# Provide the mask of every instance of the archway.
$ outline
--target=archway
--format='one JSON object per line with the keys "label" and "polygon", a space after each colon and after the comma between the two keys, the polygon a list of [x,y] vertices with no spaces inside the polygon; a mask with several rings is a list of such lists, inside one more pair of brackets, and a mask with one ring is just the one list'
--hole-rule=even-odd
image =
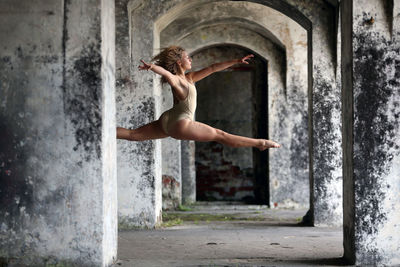
{"label": "archway", "polygon": [[[128,9],[130,42],[126,45],[121,47],[120,51],[127,51],[130,56],[129,64],[121,64],[122,68],[130,68],[130,62],[137,62],[141,58],[150,58],[160,46],[160,32],[172,23],[181,12],[208,5],[211,15],[220,10],[216,6],[223,7],[236,5],[240,7],[236,9],[227,9],[232,16],[237,12],[246,11],[250,9],[255,12],[262,11],[260,16],[253,15],[250,19],[261,25],[266,24],[265,28],[274,31],[267,24],[273,21],[270,16],[266,17],[268,6],[272,6],[278,10],[290,6],[285,12],[305,27],[306,33],[307,53],[293,53],[292,47],[285,45],[288,60],[287,71],[291,69],[289,51],[292,51],[290,55],[304,57],[309,62],[301,65],[307,66],[306,93],[309,104],[298,102],[301,106],[308,105],[307,119],[309,149],[296,151],[300,152],[309,151],[310,171],[310,189],[311,221],[317,218],[317,224],[330,224],[341,223],[341,189],[339,193],[341,181],[341,174],[334,171],[341,168],[340,135],[339,128],[332,125],[340,125],[340,106],[338,94],[334,89],[338,86],[335,82],[336,62],[336,45],[327,33],[336,30],[329,26],[334,12],[326,3],[320,2],[309,5],[300,1],[292,1],[281,3],[271,1],[260,2],[256,1],[192,1],[178,2],[170,1],[163,3],[131,1]],[[158,117],[160,113],[161,87],[147,74],[140,75],[132,69],[130,78],[133,84],[124,83],[121,87],[128,85],[126,88],[136,88],[137,83],[141,85],[141,89],[128,94],[124,93],[124,102],[119,101],[117,96],[117,111],[119,102],[129,103],[137,106],[131,114],[138,114],[143,108],[152,110],[143,121],[153,120]],[[150,199],[156,203],[160,201],[158,184],[161,178],[160,168],[161,160],[160,156],[161,145],[158,141],[143,146],[139,150],[149,154],[143,155],[152,159],[146,167],[142,166],[141,161],[134,160],[119,162],[119,170],[131,170],[129,176],[136,175],[141,176],[142,181],[149,181],[148,197],[141,195],[141,200]],[[151,214],[153,221],[159,215],[159,210]],[[274,36],[289,36],[297,33],[292,31],[289,35],[281,33]],[[118,118],[128,123],[131,116]],[[130,145],[131,149],[138,151],[137,145]],[[285,87],[297,91],[299,87]],[[297,58],[293,62],[303,62]],[[303,140],[300,138],[292,138],[292,140]],[[292,124],[291,129],[297,129]],[[292,99],[296,104],[296,97]],[[155,207],[162,207],[159,203]],[[148,207],[153,210],[154,205]],[[288,78],[287,83],[292,82]],[[135,191],[135,187],[129,189]],[[293,92],[287,91],[288,95]],[[137,214],[135,210],[132,214]]]}
{"label": "archway", "polygon": [[[183,14],[175,14],[174,20],[164,25],[160,33],[160,38],[154,38],[160,41],[160,47],[165,47],[171,44],[179,44],[193,54],[205,47],[220,45],[237,45],[248,48],[268,61],[269,67],[268,83],[270,87],[268,109],[271,115],[270,119],[269,136],[287,145],[278,152],[270,151],[271,168],[269,172],[271,179],[269,185],[271,192],[271,201],[275,206],[284,207],[307,207],[309,203],[308,161],[307,112],[307,51],[307,32],[297,24],[281,14],[268,8],[258,12],[267,12],[267,15],[276,18],[276,22],[261,20],[256,22],[254,17],[247,16],[248,10],[242,8],[242,4],[238,5],[230,3],[217,2],[202,6],[196,6],[195,12],[187,8]],[[279,28],[282,23],[296,36],[294,40],[284,34]],[[202,18],[210,9],[219,11],[205,20]],[[249,7],[253,12],[259,5]],[[270,203],[265,198],[262,203]],[[185,28],[181,25],[191,25]]]}

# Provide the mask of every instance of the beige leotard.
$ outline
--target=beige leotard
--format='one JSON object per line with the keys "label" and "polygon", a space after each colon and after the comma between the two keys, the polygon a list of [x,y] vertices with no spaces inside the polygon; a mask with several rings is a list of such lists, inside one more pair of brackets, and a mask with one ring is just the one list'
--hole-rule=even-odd
{"label": "beige leotard", "polygon": [[194,120],[194,115],[196,107],[197,95],[196,88],[194,84],[188,82],[188,94],[186,99],[179,101],[170,109],[164,112],[160,117],[161,124],[164,132],[168,134],[169,128],[178,121],[184,119]]}

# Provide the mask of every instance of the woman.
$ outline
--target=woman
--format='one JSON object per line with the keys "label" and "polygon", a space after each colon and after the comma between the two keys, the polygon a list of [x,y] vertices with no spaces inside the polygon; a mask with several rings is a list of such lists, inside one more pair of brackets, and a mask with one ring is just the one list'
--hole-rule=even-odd
{"label": "woman", "polygon": [[215,72],[223,70],[238,63],[243,63],[248,64],[247,60],[255,56],[249,54],[243,58],[214,64],[201,70],[192,72],[184,73],[191,68],[192,60],[183,48],[176,46],[170,46],[153,58],[154,64],[141,60],[142,64],[139,66],[139,70],[150,70],[162,76],[162,82],[167,82],[171,87],[174,100],[174,107],[164,112],[159,119],[136,129],[128,129],[117,127],[117,138],[133,141],[140,141],[163,138],[170,136],[176,139],[185,140],[204,141],[215,141],[231,147],[255,147],[262,151],[268,148],[279,148],[280,145],[270,140],[249,138],[230,134],[202,123],[194,121],[194,114],[196,107],[196,89],[194,83],[206,77]]}

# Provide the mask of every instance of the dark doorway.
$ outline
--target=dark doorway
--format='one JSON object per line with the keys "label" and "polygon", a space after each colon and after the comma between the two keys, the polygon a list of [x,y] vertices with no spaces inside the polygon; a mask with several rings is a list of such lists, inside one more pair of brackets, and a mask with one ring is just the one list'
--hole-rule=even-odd
{"label": "dark doorway", "polygon": [[[257,56],[248,64],[236,65],[224,71],[215,73],[196,84],[198,95],[198,104],[196,114],[196,120],[230,133],[251,137],[268,138],[268,106],[267,63]],[[240,201],[248,203],[269,204],[268,152],[261,152],[251,148],[230,148],[214,142],[201,143],[196,141],[196,193],[198,201]],[[250,53],[249,50],[234,46],[217,46],[202,50],[193,55],[195,66],[203,67],[213,63],[240,57]]]}

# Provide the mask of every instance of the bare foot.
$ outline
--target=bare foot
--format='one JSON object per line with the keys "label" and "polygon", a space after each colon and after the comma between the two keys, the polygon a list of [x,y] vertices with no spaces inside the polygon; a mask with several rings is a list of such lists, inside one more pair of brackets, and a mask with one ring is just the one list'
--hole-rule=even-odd
{"label": "bare foot", "polygon": [[277,143],[270,140],[262,139],[261,140],[261,144],[258,146],[256,147],[261,151],[263,151],[269,148],[280,148],[281,146],[281,145]]}

